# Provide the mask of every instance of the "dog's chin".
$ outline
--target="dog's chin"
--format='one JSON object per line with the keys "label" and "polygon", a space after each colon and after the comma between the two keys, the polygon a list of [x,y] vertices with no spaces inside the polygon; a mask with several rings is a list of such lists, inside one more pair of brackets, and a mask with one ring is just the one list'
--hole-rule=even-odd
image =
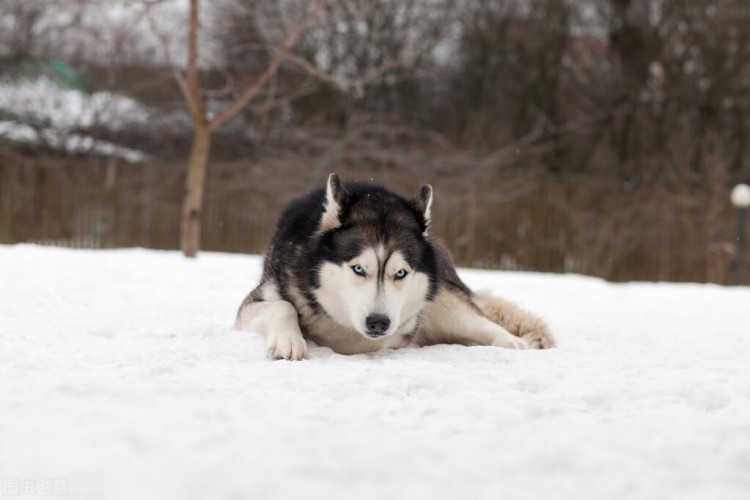
{"label": "dog's chin", "polygon": [[363,328],[358,327],[354,329],[360,334],[360,335],[369,340],[378,340],[383,339],[392,335],[396,330],[389,330],[383,333],[369,332]]}
{"label": "dog's chin", "polygon": [[364,337],[369,340],[377,340],[385,338],[389,336],[392,332],[379,333],[363,331],[364,330],[357,329],[357,332]]}
{"label": "dog's chin", "polygon": [[381,334],[373,332],[369,332],[362,326],[357,326],[353,328],[362,336],[370,340],[379,340],[393,335],[397,333],[404,334],[412,331],[416,328],[418,315],[413,315],[413,316],[404,321],[395,328],[391,328],[386,332]]}

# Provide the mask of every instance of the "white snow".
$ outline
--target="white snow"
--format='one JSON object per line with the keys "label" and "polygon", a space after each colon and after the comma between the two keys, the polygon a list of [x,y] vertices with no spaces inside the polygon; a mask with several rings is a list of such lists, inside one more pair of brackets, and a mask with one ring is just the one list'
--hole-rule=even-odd
{"label": "white snow", "polygon": [[615,285],[587,277],[462,270],[461,274],[472,288],[489,287],[546,317],[557,336],[560,348],[547,351],[516,351],[481,347],[439,346],[343,357],[323,348],[310,348],[310,360],[295,363],[268,361],[260,335],[231,330],[235,308],[259,278],[259,257],[205,253],[192,262],[175,253],[140,250],[90,251],[21,245],[0,247],[0,477],[5,491],[34,493],[61,483],[70,498],[83,499],[365,498],[442,499],[747,499],[750,491],[750,290],[707,285],[639,284]]}
{"label": "white snow", "polygon": [[121,158],[130,163],[144,162],[149,158],[147,154],[138,150],[117,145],[107,141],[98,140],[86,135],[65,132],[51,128],[36,128],[26,124],[10,121],[0,121],[0,135],[12,141],[29,144],[46,146],[53,149],[65,151],[74,154],[86,154],[91,153],[106,156]]}
{"label": "white snow", "polygon": [[97,125],[103,125],[112,130],[117,131],[130,127],[148,125],[150,117],[149,111],[136,100],[126,96],[104,91],[87,94],[80,91],[60,88],[57,84],[47,78],[40,78],[32,80],[0,80],[0,110],[18,115],[36,122],[40,122],[57,129],[87,128]]}
{"label": "white snow", "polygon": [[118,131],[149,124],[151,113],[141,103],[129,97],[110,92],[98,92],[87,94],[77,90],[63,89],[47,78],[32,79],[0,79],[0,114],[9,114],[18,120],[0,120],[0,136],[19,142],[42,145],[72,153],[92,153],[122,158],[131,163],[144,161],[149,157],[145,153],[91,137],[74,131],[99,125],[113,131]]}

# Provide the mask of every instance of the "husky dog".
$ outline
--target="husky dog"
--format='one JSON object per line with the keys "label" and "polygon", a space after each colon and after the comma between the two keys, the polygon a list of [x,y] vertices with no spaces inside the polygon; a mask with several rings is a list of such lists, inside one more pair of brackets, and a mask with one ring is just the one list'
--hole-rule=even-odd
{"label": "husky dog", "polygon": [[474,293],[459,279],[448,251],[428,234],[434,192],[429,185],[423,186],[415,198],[408,200],[380,186],[358,183],[342,184],[337,174],[331,174],[325,187],[292,202],[281,215],[274,237],[265,257],[262,281],[243,301],[237,314],[236,328],[263,334],[270,355],[277,359],[299,360],[306,356],[306,339],[344,354],[364,353],[388,348],[445,343],[493,346],[518,349],[554,347],[553,339],[543,321],[511,303],[485,293]]}

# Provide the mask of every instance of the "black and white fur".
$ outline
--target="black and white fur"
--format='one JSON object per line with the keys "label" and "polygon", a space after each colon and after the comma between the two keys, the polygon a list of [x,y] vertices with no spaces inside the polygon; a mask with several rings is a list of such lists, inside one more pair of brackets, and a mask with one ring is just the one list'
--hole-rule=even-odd
{"label": "black and white fur", "polygon": [[[266,255],[261,282],[242,302],[237,315],[236,328],[263,334],[270,355],[275,358],[297,360],[306,357],[307,339],[345,355],[418,344],[456,343],[467,345],[491,345],[508,348],[552,347],[553,341],[543,322],[512,304],[486,296],[475,295],[458,277],[448,251],[429,235],[433,191],[429,185],[423,186],[415,198],[408,200],[380,186],[356,183],[343,185],[336,174],[331,174],[325,187],[292,202],[281,215],[274,237]],[[501,325],[506,318],[515,328],[513,335]]]}

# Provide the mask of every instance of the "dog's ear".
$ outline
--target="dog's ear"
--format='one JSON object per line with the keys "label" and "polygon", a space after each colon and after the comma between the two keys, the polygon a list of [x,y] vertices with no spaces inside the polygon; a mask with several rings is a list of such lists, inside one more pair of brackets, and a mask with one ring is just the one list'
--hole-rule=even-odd
{"label": "dog's ear", "polygon": [[426,235],[431,221],[431,211],[433,199],[433,188],[429,185],[423,185],[420,190],[419,193],[413,202],[419,213],[421,213],[423,217],[423,234]]}
{"label": "dog's ear", "polygon": [[320,226],[320,231],[325,232],[335,229],[341,226],[341,222],[339,217],[341,212],[341,207],[346,196],[346,191],[341,182],[337,174],[331,173],[328,178],[324,206],[324,212],[321,219]]}

